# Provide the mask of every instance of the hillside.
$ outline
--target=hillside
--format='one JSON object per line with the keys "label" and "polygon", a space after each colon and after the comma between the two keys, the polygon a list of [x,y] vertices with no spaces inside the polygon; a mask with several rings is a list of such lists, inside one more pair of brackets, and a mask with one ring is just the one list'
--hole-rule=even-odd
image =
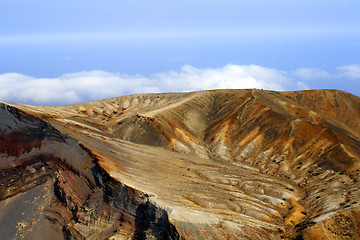
{"label": "hillside", "polygon": [[219,239],[360,239],[360,98],[345,92],[334,90],[323,90],[288,92],[253,90],[220,90],[185,93],[150,94],[133,95],[73,105],[54,107],[40,107],[10,103],[0,103],[0,239]]}

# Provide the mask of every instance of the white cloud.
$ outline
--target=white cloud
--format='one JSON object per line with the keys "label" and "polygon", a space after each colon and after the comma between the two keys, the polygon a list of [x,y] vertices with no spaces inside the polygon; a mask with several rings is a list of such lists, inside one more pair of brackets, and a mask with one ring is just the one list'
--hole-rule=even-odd
{"label": "white cloud", "polygon": [[148,77],[137,75],[116,74],[102,71],[92,71],[67,74],[54,78],[37,78],[15,73],[9,73],[0,75],[0,99],[3,101],[26,103],[41,105],[68,104],[113,97],[135,93],[158,92],[176,92],[193,91],[211,89],[257,88],[277,90],[286,90],[291,84],[286,72],[254,65],[246,65],[242,66],[229,64],[221,68],[213,69],[199,69],[185,64],[179,72],[171,71],[158,73]]}
{"label": "white cloud", "polygon": [[284,85],[286,85],[288,81],[286,73],[273,69],[266,68],[254,65],[248,65],[242,66],[229,64],[221,68],[215,69],[200,69],[187,65],[183,66],[180,72],[166,72],[157,74],[151,77],[152,82],[161,83],[160,91],[191,91],[207,89],[246,88],[260,88],[278,90],[284,90]]}
{"label": "white cloud", "polygon": [[305,90],[309,90],[310,88],[303,82],[299,81],[298,83],[297,81],[297,85],[298,89]]}
{"label": "white cloud", "polygon": [[340,71],[340,76],[344,76],[353,79],[360,79],[360,65],[351,65],[347,66],[342,66],[337,68],[338,71]]}
{"label": "white cloud", "polygon": [[17,44],[42,43],[86,42],[113,41],[132,41],[136,40],[167,39],[187,39],[223,37],[245,37],[249,38],[254,37],[264,37],[275,36],[287,37],[300,36],[304,37],[319,36],[348,35],[359,35],[359,27],[346,26],[337,27],[331,26],[332,27],[308,25],[294,27],[290,26],[270,26],[264,27],[244,26],[235,28],[227,26],[228,27],[214,28],[215,27],[207,28],[201,27],[189,29],[188,27],[180,28],[175,30],[166,28],[149,30],[145,29],[125,29],[114,31],[85,31],[65,32],[26,34],[0,35],[0,44],[8,44],[12,45]]}
{"label": "white cloud", "polygon": [[235,65],[229,64],[221,68],[211,69],[213,68],[201,69],[186,65],[179,71],[170,71],[158,73],[147,77],[139,75],[130,75],[100,71],[90,71],[66,74],[55,78],[36,78],[16,73],[8,73],[0,75],[0,100],[4,101],[24,103],[39,105],[52,105],[69,104],[120,96],[135,93],[158,92],[176,92],[193,91],[211,89],[258,88],[276,90],[284,90],[309,89],[304,82],[292,79],[291,75],[288,72],[254,65]]}
{"label": "white cloud", "polygon": [[297,71],[293,71],[294,76],[298,77],[299,78],[308,80],[319,79],[329,78],[331,75],[327,72],[323,70],[312,68],[303,68],[299,69],[295,70]]}

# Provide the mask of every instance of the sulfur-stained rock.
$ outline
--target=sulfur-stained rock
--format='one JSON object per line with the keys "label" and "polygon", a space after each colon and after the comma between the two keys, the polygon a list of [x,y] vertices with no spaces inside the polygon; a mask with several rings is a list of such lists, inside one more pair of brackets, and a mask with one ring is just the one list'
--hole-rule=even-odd
{"label": "sulfur-stained rock", "polygon": [[360,121],[360,98],[345,92],[333,90],[287,92],[253,90],[221,90],[174,94],[140,94],[74,105],[54,107],[42,107],[5,103],[0,104],[0,239],[242,239],[358,239],[360,230]]}

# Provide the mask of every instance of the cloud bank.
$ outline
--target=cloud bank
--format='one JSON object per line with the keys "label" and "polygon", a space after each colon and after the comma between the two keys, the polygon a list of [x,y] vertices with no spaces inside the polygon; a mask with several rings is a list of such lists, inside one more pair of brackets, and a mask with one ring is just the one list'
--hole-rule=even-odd
{"label": "cloud bank", "polygon": [[330,78],[342,75],[354,79],[360,79],[360,65],[355,65],[345,66],[337,68],[337,73],[332,75],[324,71],[316,69],[301,69],[291,72],[284,71],[253,65],[237,65],[229,64],[223,67],[214,69],[210,68],[202,69],[187,65],[183,66],[180,71],[170,71],[158,73],[150,76],[119,74],[100,71],[90,71],[67,74],[54,78],[36,78],[17,73],[7,73],[0,75],[0,100],[3,101],[39,105],[58,105],[78,103],[88,101],[108,98],[137,93],[181,92],[214,89],[233,89],[254,88],[274,90],[288,90],[309,89],[305,80],[320,78]]}

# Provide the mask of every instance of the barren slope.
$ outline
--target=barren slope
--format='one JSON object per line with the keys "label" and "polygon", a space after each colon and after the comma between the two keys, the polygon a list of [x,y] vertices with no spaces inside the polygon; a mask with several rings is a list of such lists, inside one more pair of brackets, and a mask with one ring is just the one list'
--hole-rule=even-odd
{"label": "barren slope", "polygon": [[[51,196],[49,202],[35,203],[62,217],[45,217],[42,221],[61,229],[59,236],[92,239],[111,237],[121,239],[133,238],[144,239],[154,236],[160,239],[293,239],[301,236],[305,239],[360,239],[360,186],[358,181],[360,172],[360,98],[347,93],[333,90],[290,92],[277,92],[257,90],[217,90],[179,94],[150,94],[134,95],[75,105],[56,107],[39,107],[11,104],[14,108],[4,105],[1,115],[1,173],[7,177],[0,179],[0,191],[4,192],[0,206],[0,221],[9,222],[5,213],[10,205],[29,195]],[[13,217],[13,224],[19,224],[23,216]],[[32,229],[30,233],[20,232],[25,237],[41,230]],[[18,171],[27,172],[19,177]],[[39,161],[44,154],[49,157]],[[18,179],[27,179],[20,184]],[[47,133],[38,137],[39,132]]]}

